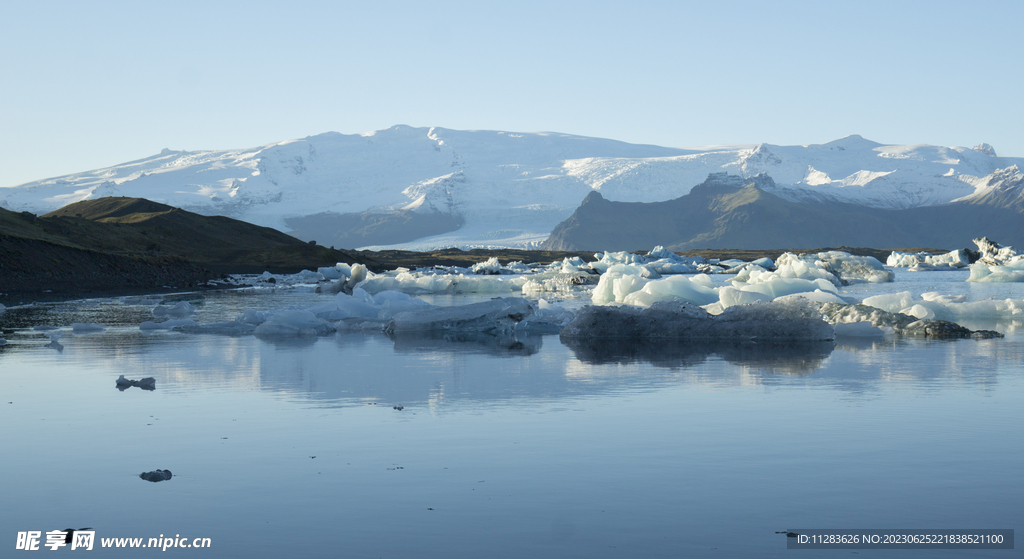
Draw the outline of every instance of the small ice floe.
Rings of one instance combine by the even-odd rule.
[[[105,331],[106,327],[105,325],[93,323],[72,323],[72,329],[73,333],[80,334]]]
[[[6,308],[1,302],[0,304],[0,313],[1,313],[5,312]]]
[[[150,391],[155,390],[155,378],[151,377],[148,377],[136,380],[127,379],[122,373],[116,381],[116,386],[119,390],[123,391],[131,387],[138,387],[144,390],[148,390]]]
[[[159,305],[153,308],[152,311],[153,316],[158,318],[169,317],[180,319],[189,316],[195,312],[194,308],[188,301],[180,301],[171,307],[164,305]]]
[[[719,315],[712,315],[693,303],[678,300],[662,301],[643,309],[630,306],[590,306],[582,308],[561,332],[561,338],[589,338],[701,340],[731,340],[738,341],[761,340],[823,341],[834,339],[834,328],[823,320],[815,304],[802,299],[791,299],[782,301],[760,302],[727,308]]]
[[[172,474],[170,470],[157,469],[153,471],[141,473],[139,477],[144,480],[151,482],[159,482],[169,480],[172,478]]]
[[[3,338],[0,338],[0,346],[3,346],[7,344],[7,340]]]

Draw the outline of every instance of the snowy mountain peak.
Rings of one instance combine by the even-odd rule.
[[[981,143],[973,148],[974,151],[987,155],[994,157],[997,156],[993,146],[986,143]]]

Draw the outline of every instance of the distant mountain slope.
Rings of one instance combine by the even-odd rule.
[[[1005,204],[1005,198],[1015,196],[1012,185],[999,190],[1002,196],[961,201],[945,205],[893,210],[829,201],[792,202],[771,193],[777,188],[767,174],[748,179],[723,173],[713,175],[682,197],[658,203],[609,202],[596,192],[588,195],[573,215],[554,229],[541,248],[547,250],[640,250],[662,245],[677,251],[706,248],[731,248],[762,249],[782,247],[807,248],[826,246],[904,247],[919,246],[958,248],[970,246],[973,238],[987,236],[1005,244],[1024,244],[1024,207]]]
[[[788,201],[840,202],[891,209],[938,205],[977,195],[999,170],[1024,163],[1022,158],[999,157],[991,147],[886,146],[854,135],[824,144],[798,146],[754,145],[677,149],[552,133],[518,133],[398,126],[357,136],[329,133],[247,149],[215,151],[173,151],[107,168],[0,189],[0,205],[12,210],[51,211],[71,202],[118,195],[146,198],[205,215],[226,215],[344,248],[367,246],[427,249],[448,246],[530,247],[543,241],[557,224],[570,216],[581,198],[594,191],[610,199],[634,202],[653,202],[681,197],[713,171],[750,178],[765,171],[776,181],[768,192]]]

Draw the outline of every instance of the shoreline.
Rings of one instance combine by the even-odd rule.
[[[244,265],[217,273],[180,259],[164,259],[157,277],[147,271],[136,276],[122,269],[115,274],[97,273],[96,269],[76,273],[75,266],[65,266],[58,278],[52,273],[32,277],[31,273],[12,278],[5,276],[0,284],[0,303],[11,306],[72,300],[142,295],[155,295],[228,289],[236,286],[228,284],[212,286],[208,284],[233,273],[244,274],[262,273],[264,267]],[[402,267],[413,269],[434,266],[457,266],[464,267],[496,257],[504,264],[514,261],[547,263],[578,256],[587,262],[594,261],[595,251],[554,251],[511,249],[480,249],[464,250],[452,248],[427,252],[390,250],[382,251],[346,251],[356,262],[365,263],[370,270],[377,273]],[[879,249],[867,247],[841,247],[806,249],[706,249],[683,251],[681,255],[723,260],[736,258],[747,262],[764,257],[775,259],[784,252],[806,253],[840,250],[858,256],[873,256],[883,262],[892,251],[945,253],[942,249],[920,248]],[[300,272],[302,268],[293,269],[271,266],[266,271],[283,274]],[[329,267],[335,263],[323,263]]]

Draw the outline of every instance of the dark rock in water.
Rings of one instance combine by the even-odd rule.
[[[163,470],[159,469],[154,471],[141,473],[139,477],[144,480],[152,482],[158,482],[172,479],[172,474],[170,470]]]
[[[119,390],[123,391],[133,386],[139,387],[144,390],[155,390],[155,378],[151,377],[148,377],[137,380],[128,379],[123,376],[125,375],[120,375],[116,382],[116,386]]]

